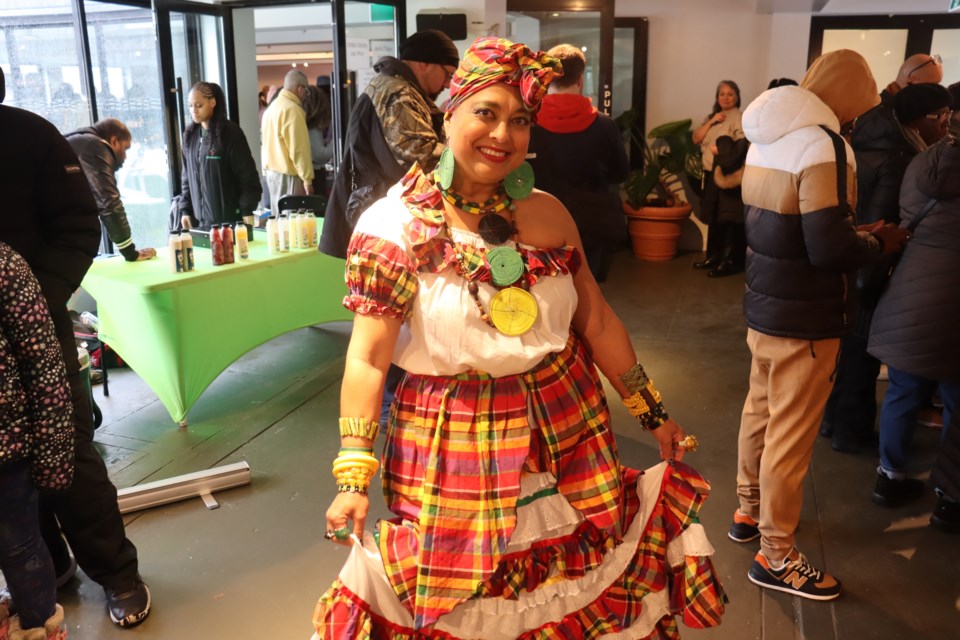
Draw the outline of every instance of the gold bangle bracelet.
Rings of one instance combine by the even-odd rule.
[[[375,441],[379,432],[379,424],[375,421],[367,420],[366,418],[348,417],[341,417],[339,420],[339,428],[341,437],[350,436],[364,438]]]

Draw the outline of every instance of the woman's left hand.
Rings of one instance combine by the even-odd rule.
[[[668,419],[663,425],[652,431],[653,436],[655,437],[659,444],[661,459],[669,461],[681,461],[685,452],[684,449],[678,446],[679,442],[684,439],[685,433],[682,427],[672,419]]]

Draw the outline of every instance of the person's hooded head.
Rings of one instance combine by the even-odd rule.
[[[949,90],[938,84],[927,83],[908,85],[893,97],[893,107],[898,119],[902,125],[915,130],[927,146],[934,144],[947,135],[953,98]]]
[[[858,117],[880,103],[876,82],[865,59],[857,52],[845,49],[826,53],[815,60],[800,83],[800,87],[813,93],[833,111],[842,126],[852,122]]]

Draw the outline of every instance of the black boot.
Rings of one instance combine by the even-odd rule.
[[[719,278],[739,273],[743,271],[743,267],[736,264],[732,261],[727,259],[724,259],[714,268],[708,272],[707,277],[710,278]]]
[[[707,269],[711,269],[720,263],[721,259],[719,256],[711,256],[707,255],[704,260],[693,263],[692,268],[700,270]]]

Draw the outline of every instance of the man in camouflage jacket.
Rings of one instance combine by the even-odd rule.
[[[320,251],[345,259],[349,240],[359,215],[398,181],[416,161],[426,172],[433,169],[443,148],[442,113],[434,101],[448,85],[459,63],[459,54],[451,39],[440,31],[426,30],[415,33],[400,45],[400,59],[388,56],[380,59],[374,67],[378,73],[357,101],[350,115],[344,154],[328,203],[320,243]]]

